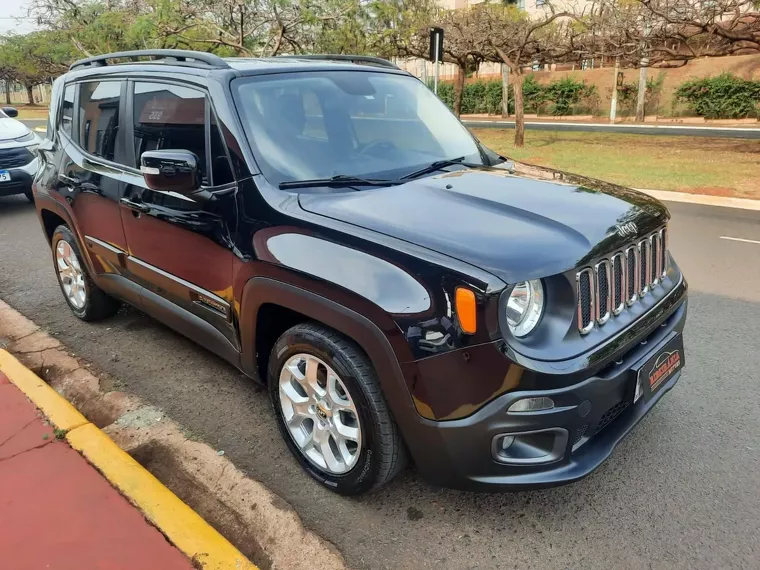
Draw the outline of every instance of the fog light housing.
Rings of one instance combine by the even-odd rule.
[[[563,428],[551,428],[547,429],[515,433],[499,434],[493,438],[491,447],[493,459],[499,463],[515,465],[533,465],[549,463],[560,460],[563,456],[567,447],[568,437],[568,431]]]
[[[515,436],[507,435],[500,437],[499,449],[502,451],[506,451],[515,441]]]
[[[510,405],[507,411],[511,413],[518,413],[539,411],[553,409],[555,405],[553,399],[546,397],[534,397],[530,398],[524,398],[517,401]]]

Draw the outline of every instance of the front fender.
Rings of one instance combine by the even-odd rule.
[[[377,324],[365,316],[339,303],[289,283],[266,277],[254,277],[247,281],[244,287],[242,305],[244,318],[241,319],[241,337],[244,350],[241,363],[244,372],[252,376],[256,375],[257,366],[255,350],[256,342],[256,326],[259,309],[264,305],[271,303],[296,311],[337,331],[356,342],[366,353],[375,369],[385,397],[406,441],[413,444],[414,438],[409,437],[419,424],[420,418],[415,408],[404,376],[399,361],[408,346],[391,319]],[[401,340],[392,344],[390,340]],[[413,456],[417,450],[412,449]]]

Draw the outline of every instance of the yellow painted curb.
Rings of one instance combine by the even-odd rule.
[[[92,423],[68,432],[67,439],[72,447],[80,452],[118,489],[140,508],[144,515],[167,536],[172,543],[192,559],[200,562],[205,570],[255,570],[255,566],[193,510],[183,502],[130,456],[122,450],[106,435]]]
[[[0,350],[0,369],[45,415],[58,429],[68,431],[89,423],[86,418],[52,388],[5,350]]]
[[[121,449],[104,433],[91,423],[58,393],[6,351],[0,349],[0,369],[46,416],[56,428],[67,431],[66,437],[70,445],[80,453],[105,476],[107,480],[125,496],[181,551],[205,570],[259,570],[249,560],[201,517],[130,456]]]

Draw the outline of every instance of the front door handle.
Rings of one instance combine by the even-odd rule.
[[[121,198],[120,202],[123,206],[134,211],[142,213],[146,213],[150,211],[150,206],[146,204],[132,201],[126,198]]]

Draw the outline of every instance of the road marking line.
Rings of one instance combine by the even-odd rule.
[[[760,244],[760,240],[753,240],[749,239],[732,237],[728,236],[720,236],[720,240],[721,239],[732,241],[743,242],[747,243]]]

